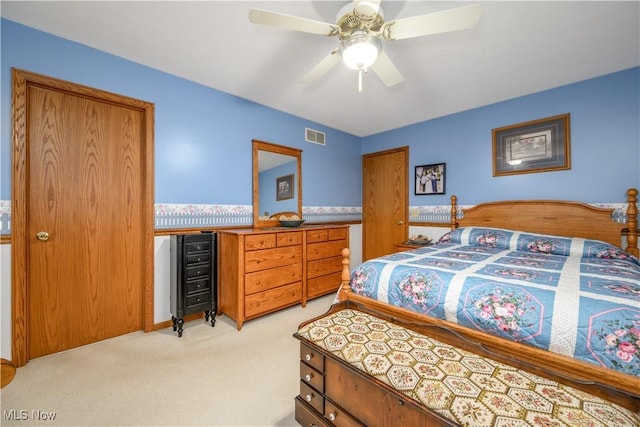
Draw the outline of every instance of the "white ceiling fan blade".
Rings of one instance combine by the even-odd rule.
[[[309,84],[315,81],[326,73],[337,64],[341,61],[341,57],[338,53],[337,48],[324,58],[315,66],[302,78],[302,83]]]
[[[255,9],[251,9],[249,13],[249,19],[251,23],[266,25],[298,31],[328,36],[333,36],[338,34],[341,28],[336,25],[308,19],[272,12]]]
[[[466,29],[470,28],[476,25],[479,20],[481,13],[481,9],[480,5],[468,6],[400,19],[393,21],[386,22],[381,29],[382,37],[386,40],[397,40],[423,36]]]
[[[387,87],[393,86],[403,81],[403,78],[399,71],[388,56],[384,51],[380,51],[377,59],[375,63],[370,67],[383,82]]]

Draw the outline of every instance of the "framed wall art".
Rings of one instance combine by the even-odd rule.
[[[415,166],[415,195],[422,195],[445,194],[446,163],[441,163],[437,164]]]
[[[276,201],[291,199],[293,198],[294,190],[294,175],[292,174],[282,176],[276,178]]]
[[[494,129],[492,130],[493,154],[493,176],[498,176],[564,170],[570,169],[570,115],[566,114],[554,116]]]

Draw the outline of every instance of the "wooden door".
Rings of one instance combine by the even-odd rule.
[[[150,143],[148,122],[154,106],[138,101],[132,103],[126,98],[30,74],[14,73],[14,135],[21,150],[16,157],[24,159],[24,165],[17,165],[13,178],[20,224],[15,224],[16,250],[14,265],[24,263],[25,276],[18,274],[14,279],[14,331],[13,359],[22,364],[31,359],[146,328],[148,320],[146,301],[152,291],[153,257],[153,186],[150,177]],[[19,135],[21,126],[16,121],[24,125],[26,135]]]
[[[406,241],[408,233],[408,147],[401,148],[363,155],[363,261],[394,252],[394,244]]]

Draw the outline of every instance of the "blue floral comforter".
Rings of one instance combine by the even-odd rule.
[[[513,340],[640,377],[640,264],[638,259],[611,245],[600,241],[532,234],[499,229],[473,227],[454,230],[441,238],[437,244],[406,252],[397,253],[365,262],[354,270],[351,277],[351,287],[356,293]]]

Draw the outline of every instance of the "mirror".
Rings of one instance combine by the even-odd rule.
[[[302,220],[301,156],[302,150],[292,148],[253,139],[253,219],[254,227],[271,227],[280,225],[277,218],[281,212],[296,213]]]

